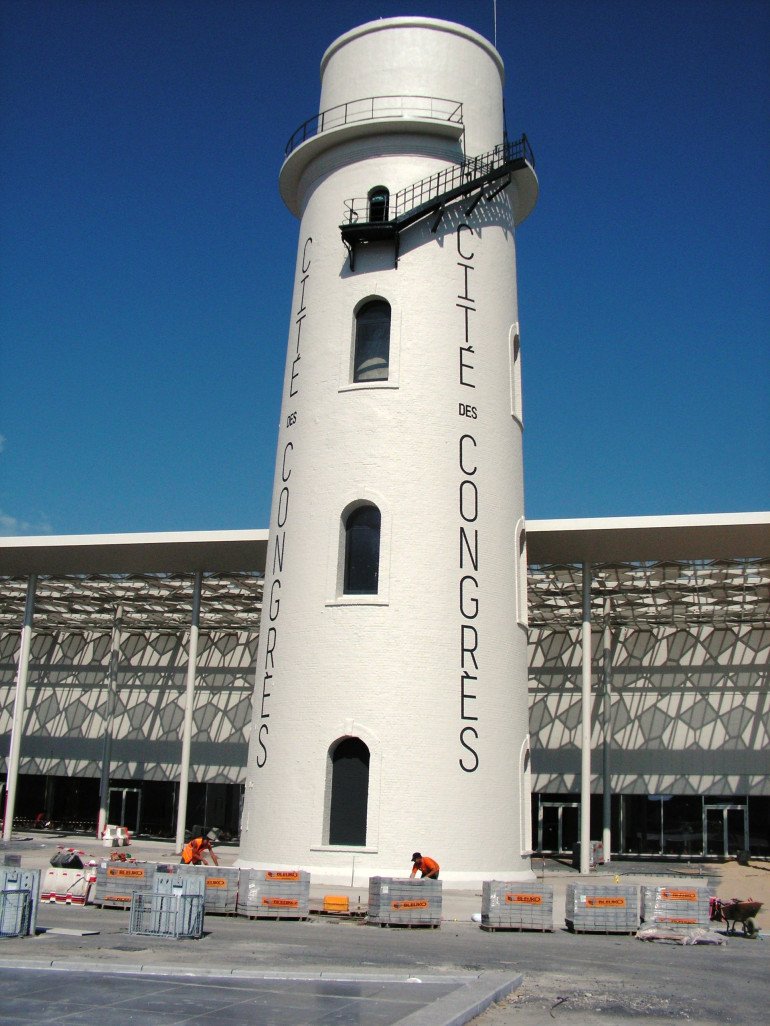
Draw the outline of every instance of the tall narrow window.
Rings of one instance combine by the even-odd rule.
[[[364,505],[356,508],[349,514],[345,523],[345,549],[344,594],[377,594],[378,589],[381,512],[376,506]]]
[[[520,625],[528,626],[528,566],[526,540],[526,529],[523,517],[517,525],[516,534],[517,555],[516,578],[517,620]]]
[[[380,223],[388,220],[389,204],[389,192],[384,186],[377,186],[369,192],[368,196],[369,210],[369,221]]]
[[[361,307],[356,316],[355,346],[353,376],[354,382],[387,380],[389,372],[389,357],[391,309],[387,302],[380,300],[373,300]]]
[[[329,833],[328,844],[333,845],[366,845],[366,837],[370,754],[367,746],[360,738],[348,737],[342,739],[331,752],[332,785],[329,812]]]
[[[521,352],[520,340],[517,323],[511,327],[510,338],[511,382],[511,413],[519,422],[523,424],[522,393]]]

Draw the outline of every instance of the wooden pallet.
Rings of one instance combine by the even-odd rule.
[[[511,925],[491,925],[482,923],[479,928],[486,932],[554,932],[554,927],[527,925],[529,926]]]
[[[438,929],[441,923],[400,923],[378,922],[367,920],[367,925],[398,929]]]

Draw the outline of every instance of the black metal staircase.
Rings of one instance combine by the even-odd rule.
[[[340,227],[343,242],[348,250],[351,270],[354,270],[356,246],[361,243],[380,241],[395,241],[395,266],[398,266],[400,232],[424,217],[435,214],[430,231],[437,231],[448,204],[459,198],[473,196],[464,213],[468,216],[483,197],[489,203],[509,185],[515,172],[529,167],[534,171],[534,155],[525,134],[519,139],[512,142],[506,141],[487,154],[466,159],[410,186],[390,198],[388,210],[389,220],[373,219],[370,198],[353,199],[346,201],[345,221]]]

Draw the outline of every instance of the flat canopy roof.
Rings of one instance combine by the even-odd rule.
[[[678,516],[527,521],[527,547],[529,564],[601,563],[770,557],[770,512]],[[0,576],[149,573],[190,572],[196,570],[211,572],[264,572],[268,540],[268,530],[19,537],[0,538]]]
[[[584,562],[601,563],[676,560],[730,559],[753,557],[770,557],[770,513],[766,512],[674,516],[527,521],[527,549],[529,564],[580,563]]]
[[[129,574],[191,572],[197,570],[212,572],[264,572],[268,539],[268,530],[245,531],[194,532],[97,535],[47,536],[0,538],[0,576],[92,574]]]
[[[527,526],[529,626],[566,630],[582,622],[582,563],[590,562],[592,619],[627,626],[678,624],[767,625],[770,620],[770,513],[701,516],[543,521],[530,521]],[[37,630],[73,629],[110,630],[118,618],[124,630],[184,630],[189,628],[195,571],[202,571],[201,628],[255,631],[259,626],[268,531],[228,531],[0,539],[0,577],[5,578],[0,606],[0,629],[16,629],[22,623],[28,575],[38,575],[34,622]]]

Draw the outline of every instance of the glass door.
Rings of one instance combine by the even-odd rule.
[[[746,849],[747,823],[747,805],[705,805],[704,810],[704,850],[707,855],[724,857],[736,855],[738,852]]]
[[[108,822],[112,825],[127,827],[132,834],[138,834],[140,825],[141,803],[141,788],[120,788],[110,787],[109,792],[109,805]]]
[[[580,825],[580,807],[578,802],[545,802],[541,801],[539,818],[538,831],[539,850],[556,854],[572,853],[579,839]]]

